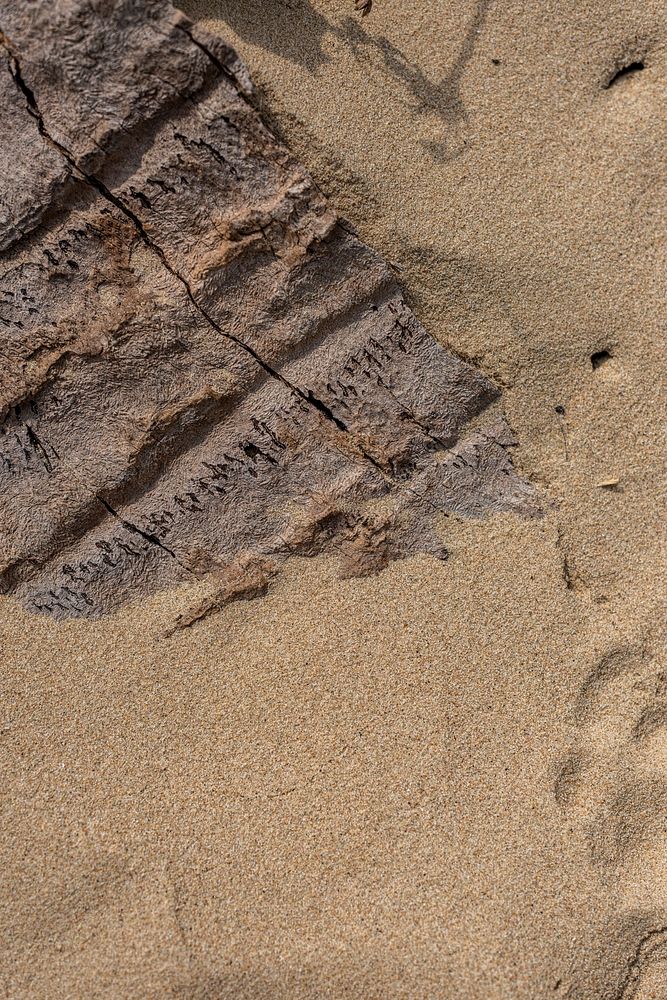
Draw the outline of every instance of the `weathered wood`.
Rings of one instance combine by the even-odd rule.
[[[407,308],[389,267],[343,226],[308,174],[266,128],[252,104],[252,87],[245,68],[231,48],[204,34],[168,4],[154,0],[0,0],[2,60],[0,347],[0,493],[2,585],[30,607],[56,616],[99,615],[162,587],[211,573],[217,584],[204,611],[236,595],[257,592],[288,554],[339,550],[348,572],[368,572],[415,551],[447,555],[432,526],[437,511],[479,516],[496,511],[537,512],[535,492],[512,468],[506,449],[513,441],[502,419],[470,425],[499,394],[491,381],[434,342]]]

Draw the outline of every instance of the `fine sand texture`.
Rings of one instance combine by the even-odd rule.
[[[441,511],[430,518],[448,559],[418,549],[374,575],[341,579],[339,561],[323,546],[286,561],[265,597],[215,606],[213,615],[173,630],[196,585],[149,587],[116,600],[122,610],[91,621],[34,614],[20,586],[0,600],[2,813],[0,982],[9,998],[348,998],[464,1000],[662,1000],[667,997],[667,660],[665,640],[665,469],[667,269],[667,13],[662,2],[461,2],[377,0],[363,19],[349,0],[190,0],[184,10],[196,25],[235,47],[250,71],[264,120],[304,166],[346,229],[390,264],[414,319],[448,357],[457,356],[499,392],[493,404],[512,432],[512,468],[540,499],[542,517],[505,510],[477,520]]]

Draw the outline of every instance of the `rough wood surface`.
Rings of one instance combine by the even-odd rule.
[[[235,596],[259,593],[287,555],[339,551],[346,572],[373,572],[391,560],[424,550],[444,559],[446,549],[432,527],[438,511],[478,517],[495,511],[538,512],[534,491],[513,469],[506,450],[513,438],[503,419],[479,417],[499,393],[489,379],[435,343],[407,308],[389,267],[342,225],[310,177],[268,130],[254,108],[248,73],[232,49],[204,34],[169,4],[154,0],[0,0],[1,106],[0,451],[0,563],[2,586],[32,608],[55,616],[100,615],[162,587],[207,576],[211,594],[179,620],[183,626]]]

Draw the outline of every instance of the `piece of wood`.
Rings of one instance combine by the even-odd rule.
[[[499,394],[487,377],[436,344],[407,309],[389,266],[345,229],[310,177],[264,125],[252,102],[252,84],[237,54],[162,1],[40,0],[26,5],[0,0],[2,70],[0,348],[0,561],[2,586],[31,608],[58,616],[96,616],[166,586],[208,575],[215,581],[214,607],[244,593],[258,593],[288,554],[339,551],[347,572],[374,572],[392,559],[422,551],[445,558],[446,548],[432,528],[438,511],[478,517],[496,511],[539,512],[536,493],[511,467],[507,449],[514,441],[502,419],[469,425]]]

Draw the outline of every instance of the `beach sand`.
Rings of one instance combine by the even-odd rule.
[[[449,561],[421,557],[392,565],[377,577],[341,581],[332,559],[294,560],[266,598],[235,604],[177,636],[162,637],[180,598],[170,591],[94,624],[29,617],[10,597],[0,599],[2,670],[2,981],[7,997],[413,998],[508,1000],[667,998],[667,663],[665,657],[665,405],[667,10],[659,2],[455,4],[378,0],[363,20],[346,0],[190,0],[184,10],[237,47],[258,86],[263,112],[361,237],[395,265],[413,310],[432,335],[486,372],[503,390],[501,406],[519,440],[512,461],[545,495],[545,517],[534,522],[507,515],[478,522],[441,519]],[[622,67],[639,62],[645,67],[608,83]]]

